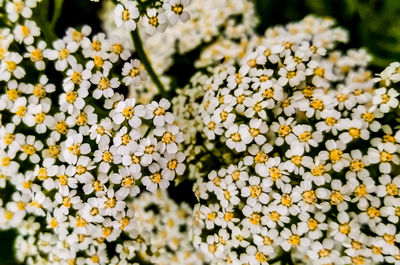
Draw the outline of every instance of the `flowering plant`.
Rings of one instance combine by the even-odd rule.
[[[0,3],[2,9],[0,35],[0,82],[3,89],[0,95],[0,186],[1,190],[0,229],[16,229],[15,256],[23,264],[188,264],[353,264],[400,263],[400,235],[398,231],[400,212],[399,142],[399,98],[400,63],[393,63],[376,75],[368,68],[371,57],[364,49],[343,49],[349,37],[345,30],[335,26],[334,20],[310,15],[300,21],[268,28],[261,36],[256,29],[255,6],[250,0],[124,0],[102,1],[103,32],[96,32],[89,26],[68,27],[61,38],[54,29],[62,12],[63,1],[31,0],[11,0]],[[190,68],[175,75],[170,72],[179,59],[194,55]],[[42,14],[45,6],[53,9],[51,20]]]

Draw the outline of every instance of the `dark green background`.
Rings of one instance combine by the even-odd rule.
[[[348,30],[350,34],[350,41],[346,48],[350,48],[365,47],[373,56],[373,60],[370,67],[374,70],[379,71],[388,64],[393,61],[400,60],[400,0],[255,0],[257,12],[259,13],[261,22],[258,28],[259,33],[263,33],[267,27],[278,24],[284,24],[288,22],[302,19],[306,15],[311,13],[322,16],[328,16],[336,19],[337,23]],[[97,17],[100,4],[96,3],[92,3],[87,0],[65,0],[62,14],[57,25],[57,34],[60,38],[67,27],[85,24],[91,25],[95,32],[100,31],[100,22]],[[14,237],[14,232],[8,231],[6,232],[0,232],[0,265],[9,265],[14,264],[13,259],[12,248]],[[173,189],[171,194],[180,194],[179,197],[173,196],[178,200],[193,200],[190,184],[187,184],[182,187]],[[186,69],[184,67],[175,66],[174,70]]]

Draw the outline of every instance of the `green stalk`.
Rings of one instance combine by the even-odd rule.
[[[168,98],[168,94],[158,76],[154,70],[148,57],[146,53],[143,48],[143,44],[137,27],[136,30],[131,32],[131,36],[134,44],[135,49],[138,54],[140,60],[143,65],[154,83],[157,87],[161,96],[164,97]]]
[[[60,17],[62,9],[62,7],[64,0],[54,0],[54,6],[53,15],[49,26],[52,31],[54,31],[54,29],[58,20],[59,16]]]

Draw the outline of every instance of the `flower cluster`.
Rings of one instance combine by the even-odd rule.
[[[133,210],[128,203],[144,189],[154,192],[157,188],[166,189],[175,175],[181,175],[185,170],[183,153],[178,152],[178,144],[183,141],[183,134],[174,123],[175,118],[169,110],[170,102],[165,99],[153,101],[146,105],[137,104],[135,99],[125,97],[129,85],[139,85],[146,81],[146,74],[138,59],[132,59],[129,47],[117,38],[108,39],[102,32],[91,36],[91,28],[85,25],[80,29],[69,28],[64,37],[51,43],[46,42],[32,15],[37,1],[9,1],[6,6],[10,28],[0,28],[0,81],[4,90],[0,95],[0,186],[3,190],[1,196],[3,204],[0,210],[0,228],[16,228],[23,235],[30,235],[39,229],[41,234],[36,240],[30,239],[19,246],[17,255],[21,261],[30,256],[26,261],[31,264],[41,263],[43,258],[52,264],[108,264],[107,244],[123,237],[129,237],[135,230]],[[52,244],[44,244],[52,239]]]
[[[191,18],[187,10],[191,0],[162,0],[152,1],[130,0],[115,0],[116,7],[113,11],[114,15],[114,22],[119,29],[120,27],[129,32],[136,30],[138,21],[143,25],[147,34],[152,35],[156,32],[164,32],[167,27],[177,24],[179,21],[186,22]]]
[[[160,190],[152,194],[147,192],[143,193],[133,201],[128,203],[128,208],[134,211],[136,217],[132,220],[136,228],[128,233],[114,244],[108,244],[108,251],[101,242],[101,238],[98,238],[93,242],[83,236],[78,237],[86,247],[85,251],[90,257],[86,259],[79,257],[75,260],[68,260],[69,263],[62,263],[63,258],[57,263],[57,257],[68,249],[76,247],[76,243],[61,238],[58,234],[42,231],[39,223],[30,218],[21,222],[20,234],[17,238],[16,250],[18,254],[25,253],[29,256],[28,262],[38,264],[109,264],[113,265],[124,264],[132,264],[136,265],[143,264],[172,265],[197,265],[204,264],[204,256],[193,248],[188,236],[188,231],[193,227],[192,209],[186,204],[178,205],[168,197],[167,193]],[[114,254],[112,258],[108,257],[107,252],[111,249]]]
[[[192,0],[187,9],[192,18],[186,23],[180,23],[173,27],[168,27],[163,34],[156,34],[149,36],[144,36],[144,47],[147,52],[156,72],[160,75],[165,75],[165,72],[174,64],[174,54],[185,54],[197,49],[204,44],[208,45],[201,49],[201,54],[199,59],[195,66],[199,68],[218,61],[223,58],[218,51],[223,50],[226,56],[231,55],[236,55],[249,37],[253,34],[253,29],[257,22],[254,5],[252,1],[246,0]],[[113,21],[114,15],[109,11],[113,9],[113,5],[110,0],[104,7],[102,16],[103,20],[103,27],[108,34],[118,36],[129,43],[131,40],[129,32],[120,28],[116,28]],[[150,79],[146,86],[140,87],[131,87],[131,95],[137,97],[144,94],[147,100],[158,91],[152,84]],[[140,31],[147,31],[146,25],[138,24]],[[163,83],[168,86],[169,82],[167,76],[163,76]]]
[[[315,264],[364,264],[384,262],[398,264],[400,260],[400,235],[399,231],[400,203],[399,149],[400,143],[397,83],[400,79],[400,63],[393,63],[375,79],[365,68],[370,58],[363,50],[350,50],[343,54],[334,50],[336,43],[347,40],[346,33],[339,28],[332,28],[333,21],[309,16],[299,22],[268,29],[263,39],[257,39],[251,51],[238,63],[224,64],[217,67],[206,90],[202,104],[198,111],[203,120],[203,133],[211,145],[208,149],[211,158],[202,165],[211,169],[207,178],[198,180],[194,190],[200,202],[195,208],[196,225],[194,229],[194,243],[216,264],[267,264],[275,260],[290,258],[291,254],[303,262]]]

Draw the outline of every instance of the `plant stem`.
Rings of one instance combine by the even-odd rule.
[[[53,32],[55,27],[59,17],[60,17],[62,9],[62,7],[64,0],[54,0],[54,6],[53,15],[50,24],[49,28],[50,28]]]
[[[157,87],[161,96],[164,97],[168,97],[168,93],[165,89],[163,85],[158,76],[154,70],[148,57],[145,51],[144,52],[142,41],[139,34],[138,28],[136,28],[136,30],[131,32],[131,36],[134,44],[135,49],[138,54],[139,58],[141,61],[152,80]]]

